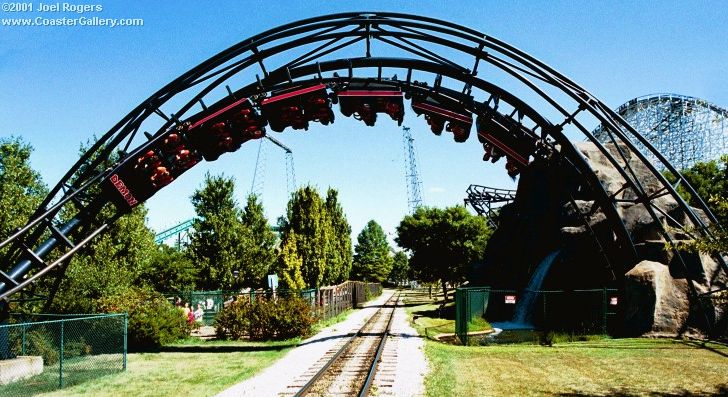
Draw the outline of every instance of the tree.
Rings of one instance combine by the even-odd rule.
[[[462,206],[456,206],[443,209],[419,207],[414,214],[405,216],[397,228],[397,237],[395,241],[402,247],[411,252],[410,264],[415,276],[420,280],[427,282],[440,281],[447,300],[447,283],[455,284],[464,281],[471,264],[483,256],[486,244],[491,232],[483,218],[472,215]]]
[[[325,206],[329,227],[331,231],[331,238],[327,247],[327,271],[324,278],[324,282],[334,284],[340,283],[348,279],[352,266],[352,254],[351,227],[338,200],[338,193],[335,189],[328,188]]]
[[[98,300],[106,296],[122,294],[132,286],[149,283],[143,275],[145,269],[149,269],[157,247],[154,241],[154,234],[145,224],[147,209],[140,204],[129,214],[123,216],[109,227],[108,231],[92,241],[70,261],[51,307],[52,311],[71,313],[89,313],[98,312]]]
[[[24,226],[26,222],[43,200],[47,193],[47,189],[38,172],[32,169],[29,161],[33,148],[28,144],[24,143],[21,138],[11,137],[7,138],[0,138],[0,235],[4,238],[10,235],[14,229]],[[6,256],[8,247],[0,249],[0,257]]]
[[[282,288],[285,288],[297,290],[305,288],[306,285],[302,275],[302,271],[303,261],[297,250],[297,236],[294,230],[290,230],[283,240],[281,246],[281,250],[276,268],[276,272],[279,276],[279,281]]]
[[[139,205],[110,225],[106,232],[91,241],[65,265],[60,266],[57,275],[62,276],[56,292],[56,280],[47,277],[39,281],[38,289],[49,296],[44,310],[78,313],[99,312],[99,299],[113,294],[124,294],[131,286],[146,285],[154,285],[154,280],[147,279],[145,272],[151,265],[157,251],[157,246],[154,241],[154,234],[146,225],[147,210],[143,205]],[[98,225],[111,219],[115,213],[112,205],[107,205],[93,218],[92,225]],[[97,167],[96,171],[100,172],[109,167],[118,159],[118,155],[114,154],[105,159]],[[75,211],[66,206],[59,216],[64,221],[75,215]],[[99,186],[91,186],[88,191],[91,196],[101,194]],[[84,153],[94,142],[81,143],[80,152]],[[74,180],[85,171],[88,165],[84,165],[71,179]]]
[[[262,206],[255,194],[250,194],[247,199],[247,203],[242,213],[241,221],[245,235],[242,239],[239,247],[241,252],[239,273],[241,281],[245,285],[255,287],[262,287],[266,285],[266,278],[276,261],[275,247],[277,236],[270,228]]]
[[[370,220],[357,237],[357,244],[354,249],[355,253],[352,270],[353,275],[357,280],[381,282],[385,280],[389,274],[392,268],[392,257],[390,254],[390,247],[386,239],[386,235],[380,225],[373,220]]]
[[[287,217],[281,221],[283,236],[283,241],[289,244],[295,244],[295,251],[301,260],[301,274],[306,286],[312,288],[317,288],[325,284],[327,271],[327,254],[331,233],[323,200],[316,189],[310,186],[306,186],[293,193],[287,207]],[[288,237],[291,232],[295,232],[295,238]]]
[[[700,197],[706,201],[708,205],[715,213],[718,220],[721,224],[728,224],[728,214],[721,214],[718,204],[725,201],[719,199],[728,197],[728,154],[721,156],[720,160],[713,160],[706,162],[698,162],[688,169],[680,171],[683,176],[695,190]],[[699,206],[698,198],[690,195],[682,186],[678,186],[678,191],[689,204],[693,206]],[[666,174],[667,178],[673,185],[676,181],[671,174]]]
[[[240,246],[242,240],[249,237],[240,221],[241,211],[233,197],[234,189],[234,179],[223,176],[212,176],[207,173],[202,188],[195,191],[191,197],[192,203],[197,214],[193,227],[194,231],[190,235],[190,244],[188,248],[188,252],[193,262],[200,270],[197,284],[198,288],[209,289],[229,289],[240,286],[239,280],[235,279],[234,272],[240,268],[241,259]]]
[[[706,162],[699,162],[688,169],[681,172],[702,199],[704,199],[716,217],[722,228],[716,225],[711,225],[710,229],[713,236],[681,243],[679,248],[694,251],[699,251],[707,253],[724,252],[728,251],[728,213],[728,153],[719,159]],[[697,197],[693,197],[680,185],[678,191],[691,206],[700,206]],[[675,179],[668,173],[666,178],[674,184]]]
[[[190,291],[195,289],[199,270],[192,262],[188,254],[182,249],[171,247],[165,244],[158,244],[157,249],[152,257],[148,267],[142,269],[140,276],[141,280],[145,280],[155,290],[161,292],[184,291]]]
[[[407,255],[404,251],[399,250],[395,254],[393,258],[392,268],[387,279],[390,282],[398,285],[405,282],[409,279],[410,268],[409,263],[409,259]]]

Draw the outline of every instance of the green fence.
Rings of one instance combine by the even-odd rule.
[[[621,298],[616,289],[609,289],[603,288],[599,289],[529,291],[533,304],[526,322],[540,329],[575,332],[585,334],[609,334],[613,332],[617,322],[613,320],[617,313]],[[491,290],[490,301],[485,317],[489,322],[500,321],[512,321],[516,315],[516,310],[521,302],[526,296],[513,290]]]
[[[0,362],[0,396],[29,396],[77,384],[98,377],[126,370],[127,314],[110,314],[105,315],[15,315],[11,317],[10,324],[0,326],[0,356],[5,357]]]
[[[616,289],[590,289],[563,291],[557,290],[528,291],[524,293],[518,293],[514,290],[495,290],[486,288],[457,288],[456,293],[456,333],[463,344],[469,344],[468,331],[472,334],[474,322],[479,316],[490,322],[514,322],[541,330],[547,330],[587,335],[604,335],[616,333],[619,321],[615,321],[618,314],[621,297]],[[527,300],[531,302],[530,309],[524,305]],[[522,312],[517,315],[517,308]],[[510,324],[516,326],[520,324]]]
[[[382,286],[378,283],[368,283],[356,281],[348,281],[338,285],[297,291],[281,289],[275,291],[276,296],[283,297],[296,294],[309,301],[315,313],[323,320],[331,318],[372,298],[382,294]],[[187,303],[193,311],[200,305],[204,313],[201,320],[205,325],[213,325],[217,315],[226,305],[235,300],[245,299],[252,300],[260,298],[271,299],[274,294],[272,290],[228,291],[216,290],[218,291],[187,291],[164,294],[170,302],[175,303],[179,299],[181,304]]]
[[[455,300],[456,304],[455,311],[455,333],[464,345],[468,345],[469,341],[468,337],[468,333],[472,327],[472,322],[483,318],[488,306],[490,291],[490,287],[472,287],[468,288],[457,288],[455,294]]]
[[[181,304],[188,303],[193,311],[200,305],[204,313],[202,317],[201,322],[206,325],[214,325],[215,318],[227,303],[240,299],[247,299],[254,300],[261,297],[268,299],[273,297],[273,290],[252,290],[248,292],[215,290],[216,291],[186,291],[175,293],[169,293],[164,295],[173,303],[179,298]],[[304,298],[315,304],[315,299],[316,289],[311,289],[293,292],[282,289],[276,290],[276,296],[287,296],[293,293],[297,293]]]

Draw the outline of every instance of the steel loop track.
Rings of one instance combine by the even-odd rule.
[[[399,295],[393,295],[387,302],[372,315],[369,319],[313,376],[294,396],[329,395],[333,394],[367,396],[371,388],[383,350],[390,332],[392,321],[399,299]],[[348,386],[336,392],[330,392],[329,387],[337,382],[342,383],[341,377]],[[366,338],[371,338],[378,335],[378,340],[374,345],[361,342]],[[386,326],[382,329],[376,325],[381,325],[383,318],[386,318]],[[362,355],[360,349],[366,350]],[[345,378],[352,375],[353,379]],[[385,313],[390,309],[391,313]]]

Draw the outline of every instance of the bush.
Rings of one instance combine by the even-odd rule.
[[[216,319],[216,333],[219,338],[225,338],[240,339],[247,336],[252,340],[280,340],[309,335],[316,320],[310,307],[309,302],[297,296],[292,296],[273,300],[258,297],[251,301],[247,299],[241,299],[233,302],[219,313]]]
[[[103,312],[128,312],[128,345],[130,350],[146,350],[155,349],[190,335],[191,327],[183,316],[180,310],[168,302],[162,294],[148,288],[133,287],[121,293],[104,298],[99,305]]]
[[[34,327],[27,330],[25,344],[25,355],[36,356],[42,356],[44,366],[51,366],[56,364],[59,360],[59,352],[60,348],[57,335],[54,338],[54,332],[44,327]],[[16,338],[12,350],[18,354],[22,351],[22,338]]]

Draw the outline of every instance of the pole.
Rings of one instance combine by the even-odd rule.
[[[128,333],[128,313],[124,313],[123,322],[123,371],[126,371],[127,367],[127,361],[128,341],[127,335]]]
[[[61,319],[60,328],[60,340],[59,375],[59,388],[64,388],[63,373],[64,350],[64,325],[65,321]]]
[[[603,314],[602,331],[603,335],[607,335],[607,312],[608,308],[607,299],[607,290],[605,286],[602,291],[603,301],[603,305],[602,306],[603,310]]]

